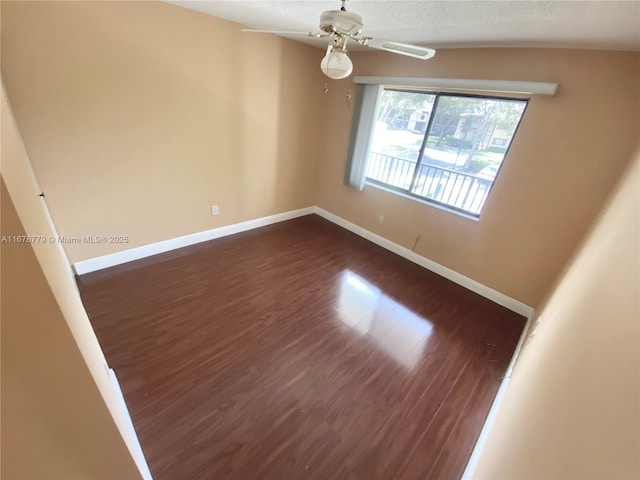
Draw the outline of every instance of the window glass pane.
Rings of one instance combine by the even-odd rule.
[[[380,182],[403,189],[410,188],[420,150],[422,144],[434,103],[435,95],[418,93],[385,90],[382,95],[377,109],[375,128],[372,144],[367,176]]]
[[[526,100],[515,100],[442,94],[438,95],[411,92],[385,91],[378,108],[371,155],[367,175],[369,180],[403,190],[410,194],[478,216],[483,207],[526,106]],[[427,140],[422,156],[418,159],[425,135]],[[431,115],[433,119],[429,125]]]
[[[474,214],[479,214],[485,202],[525,107],[525,102],[493,99],[450,96],[440,96],[432,127],[429,133],[420,168],[413,186],[412,193],[455,207]]]

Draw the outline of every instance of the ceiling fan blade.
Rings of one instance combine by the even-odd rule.
[[[324,32],[303,32],[283,31],[267,30],[245,29],[241,29],[242,32],[255,33],[265,33],[283,35],[302,35],[306,36],[319,38],[332,35]]]
[[[387,51],[420,59],[426,60],[432,58],[436,52],[434,49],[408,44],[400,43],[386,40],[382,40],[371,38],[367,38],[363,43],[367,46],[373,48]]]

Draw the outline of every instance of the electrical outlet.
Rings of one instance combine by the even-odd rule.
[[[378,217],[378,222],[379,224],[383,224],[385,219],[384,215],[380,214]]]
[[[212,216],[216,216],[219,215],[219,207],[218,205],[215,205],[211,206],[211,214]]]

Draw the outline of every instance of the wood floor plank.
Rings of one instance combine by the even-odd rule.
[[[495,395],[490,379],[480,378],[477,387],[473,392],[465,408],[460,414],[457,423],[445,443],[441,447],[437,459],[429,463],[423,471],[430,470],[428,474],[421,476],[424,480],[436,479],[460,478],[463,474],[466,463],[471,454],[482,427],[486,418],[486,412],[490,407]],[[424,464],[424,451],[419,445],[414,454],[417,458],[413,460],[411,468],[415,470],[418,463]]]
[[[524,324],[524,318],[314,215],[211,241],[78,277],[82,298],[110,366],[115,369],[154,479],[329,479],[458,478],[462,472]]]

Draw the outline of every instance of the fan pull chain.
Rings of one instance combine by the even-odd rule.
[[[329,90],[328,85],[326,82],[323,87],[323,93],[327,94]]]
[[[349,89],[346,94],[347,102],[347,104],[350,111],[351,109],[351,105],[352,91],[353,90]]]

